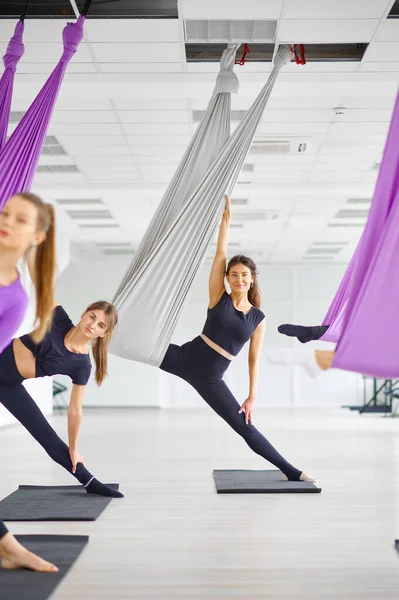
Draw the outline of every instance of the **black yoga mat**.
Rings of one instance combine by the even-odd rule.
[[[395,546],[397,551],[399,552],[399,539],[397,540],[395,540]]]
[[[287,481],[283,479],[283,474],[278,470],[214,470],[213,472],[217,491],[218,494],[237,493],[321,493],[321,488],[310,482],[294,481]]]
[[[31,551],[56,565],[60,570],[56,573],[38,573],[25,569],[11,570],[0,569],[0,600],[46,600],[58,585],[79,555],[89,540],[88,536],[60,535],[17,535],[18,541]]]
[[[0,513],[2,520],[7,521],[94,521],[108,505],[112,498],[87,493],[83,486],[40,486],[20,485],[18,489],[0,502]],[[119,484],[106,484],[115,489],[119,489]]]

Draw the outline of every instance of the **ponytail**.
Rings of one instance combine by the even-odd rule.
[[[95,380],[98,386],[102,384],[107,375],[108,357],[108,349],[112,336],[113,331],[118,321],[118,316],[116,308],[110,303],[106,301],[97,301],[88,306],[85,313],[95,310],[102,310],[108,318],[107,329],[105,335],[96,339],[92,345],[92,352],[96,367]]]
[[[56,260],[55,235],[55,214],[54,209],[49,203],[44,207],[47,211],[49,224],[46,233],[46,239],[38,246],[36,251],[35,268],[36,304],[36,322],[38,326],[32,336],[35,342],[41,341],[51,324],[51,316],[55,303],[55,282]]]
[[[55,282],[56,260],[55,235],[55,212],[52,205],[44,203],[39,196],[30,192],[21,192],[16,195],[29,202],[35,206],[37,210],[37,231],[45,233],[46,236],[44,240],[36,249],[34,265],[34,282],[36,293],[36,309],[35,322],[36,328],[31,336],[36,343],[42,340],[51,325],[51,318],[55,303]]]
[[[254,307],[259,309],[261,304],[261,296],[259,287],[255,276],[248,292],[248,299],[249,301]]]

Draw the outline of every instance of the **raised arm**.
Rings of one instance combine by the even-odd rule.
[[[224,281],[226,265],[229,228],[230,222],[230,199],[228,195],[226,195],[226,203],[219,231],[215,256],[212,266],[209,279],[209,308],[211,308],[217,304],[225,290],[225,286]]]
[[[70,456],[72,463],[72,473],[75,473],[77,464],[79,462],[84,462],[82,458],[77,451],[77,441],[82,418],[82,402],[86,385],[81,385],[73,384],[68,411],[68,428],[69,450]]]
[[[248,357],[249,375],[249,396],[244,402],[238,413],[245,412],[245,424],[252,423],[252,414],[257,395],[258,388],[259,368],[259,360],[264,338],[265,328],[265,319],[264,319],[257,327],[251,337]]]

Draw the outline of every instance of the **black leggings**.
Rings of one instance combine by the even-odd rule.
[[[5,525],[3,521],[0,520],[0,541],[8,532],[8,530]]]
[[[169,373],[176,375],[190,384],[216,413],[230,425],[245,441],[251,449],[281,470],[290,480],[298,480],[302,472],[294,467],[284,459],[263,435],[251,424],[246,425],[244,413],[238,414],[240,406],[222,378],[230,363],[230,360],[221,355],[206,344],[200,336],[182,346],[171,344],[168,349],[160,368]]]
[[[0,357],[0,401],[3,405],[29,432],[53,460],[72,474],[72,465],[67,444],[61,439],[50,425],[37,405],[22,384],[23,378],[17,370],[12,344],[3,351]],[[89,483],[94,476],[79,462],[73,475],[83,486]]]

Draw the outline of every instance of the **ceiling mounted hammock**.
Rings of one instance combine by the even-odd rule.
[[[34,101],[8,140],[0,150],[0,209],[13,194],[21,191],[26,191],[30,189],[36,170],[43,144],[66,69],[69,62],[75,53],[83,35],[84,16],[80,16],[75,23],[68,23],[62,33],[64,50],[59,62]],[[4,93],[12,94],[8,86]]]
[[[9,43],[5,54],[3,60],[5,70],[0,80],[0,151],[4,146],[6,139],[11,107],[12,95],[16,68],[18,63],[24,52],[23,37],[24,23],[21,19],[16,25],[14,33]]]
[[[237,81],[232,71],[234,65],[236,46],[229,46],[222,56],[220,73],[218,77],[215,90],[204,117],[193,138],[153,218],[114,300],[119,312],[119,325],[111,346],[111,352],[123,357],[157,366],[161,364],[174,330],[185,304],[190,287],[216,232],[224,207],[224,194],[232,190],[240,172],[280,69],[292,59],[290,45],[280,46],[274,60],[274,67],[266,84],[240,124],[229,139],[230,105],[230,92],[237,92]]]
[[[349,370],[387,379],[399,378],[399,321],[398,317],[399,295],[398,265],[399,261],[399,94],[395,106],[377,182],[366,226],[353,258],[332,305],[337,319],[331,323],[341,330],[339,337],[333,367]]]

